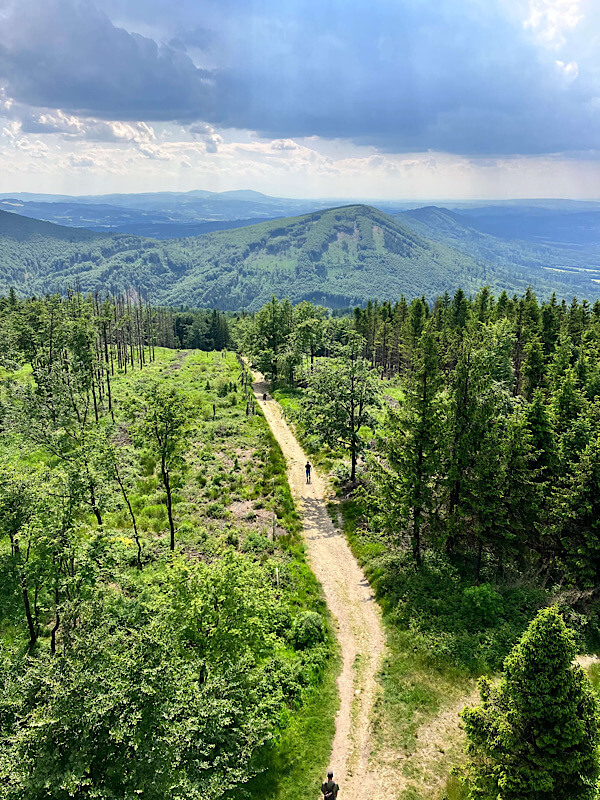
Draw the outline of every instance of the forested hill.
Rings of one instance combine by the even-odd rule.
[[[257,309],[274,294],[296,301],[311,300],[333,307],[346,307],[377,299],[424,295],[429,299],[461,285],[468,294],[487,284],[495,291],[521,292],[530,284],[542,297],[555,292],[568,297],[575,293],[589,297],[599,296],[600,290],[588,274],[585,288],[581,284],[582,277],[544,271],[539,265],[514,267],[508,259],[498,267],[476,253],[469,253],[425,237],[394,218],[366,205],[353,205],[190,238],[162,242],[128,235],[107,235],[61,227],[0,212],[0,292],[5,293],[13,286],[20,294],[63,293],[77,285],[83,292],[98,290],[117,294],[137,286],[149,291],[155,303],[218,308],[224,310]]]
[[[47,239],[61,241],[66,243],[85,242],[99,238],[105,238],[106,234],[98,233],[81,228],[73,228],[61,226],[53,223],[39,220],[0,210],[0,237],[23,243],[34,241],[42,242]]]
[[[478,259],[483,259],[501,269],[513,269],[525,271],[531,276],[532,285],[539,279],[556,283],[557,292],[564,291],[559,285],[567,284],[573,294],[590,297],[598,295],[595,287],[600,276],[600,247],[589,244],[585,247],[556,243],[551,245],[540,242],[503,238],[490,234],[480,229],[477,217],[460,214],[443,207],[429,206],[400,213],[394,217],[419,235],[454,247]]]

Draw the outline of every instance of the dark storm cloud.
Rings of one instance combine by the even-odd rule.
[[[65,111],[108,119],[151,120],[195,119],[205,111],[211,90],[210,75],[195,66],[188,56],[170,47],[158,44],[153,40],[115,27],[106,15],[96,9],[91,3],[77,0],[23,0],[1,4],[4,9],[8,19],[0,29],[0,79],[4,79],[8,91],[18,102],[45,108],[59,108]]]
[[[212,2],[151,0],[97,0],[96,5],[78,0],[4,0],[6,22],[0,29],[0,70],[9,91],[19,102],[107,119],[203,121],[216,126],[246,128],[272,138],[311,136],[346,138],[396,152],[431,149],[467,154],[519,154],[600,149],[600,110],[597,63],[584,53],[582,63],[565,68],[572,56],[538,44],[534,31],[524,25],[529,6],[520,0],[328,0],[269,0]],[[149,30],[166,44],[123,30],[121,23],[129,30]],[[185,50],[192,52],[199,70]]]

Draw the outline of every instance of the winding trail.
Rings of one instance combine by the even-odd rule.
[[[311,568],[322,586],[327,604],[335,620],[342,657],[342,669],[337,681],[340,701],[330,763],[345,800],[378,800],[386,795],[379,773],[370,769],[372,712],[378,689],[377,676],[384,650],[385,641],[380,611],[369,584],[342,534],[334,526],[326,508],[327,484],[313,467],[311,484],[306,484],[304,469],[307,457],[282,416],[279,404],[271,398],[263,402],[263,393],[270,391],[268,385],[259,373],[254,373],[254,393],[286,459],[288,481],[293,495],[301,509],[304,536]]]

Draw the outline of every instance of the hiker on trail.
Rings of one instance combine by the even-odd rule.
[[[265,401],[266,403],[267,397],[267,393],[264,393],[263,396],[263,401]]]
[[[321,785],[321,791],[324,796],[324,800],[336,800],[339,790],[339,785],[334,782],[333,777],[333,772],[330,770],[327,775],[328,780]]]
[[[309,484],[311,483],[311,466],[310,462],[307,461],[306,466],[305,464],[306,479],[306,483]]]

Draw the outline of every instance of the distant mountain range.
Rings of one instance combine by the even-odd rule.
[[[299,214],[329,207],[333,203],[325,201],[300,200],[270,197],[254,191],[234,191],[218,193],[198,190],[185,193],[166,192],[73,197],[57,195],[39,195],[24,193],[0,196],[0,209],[62,225],[163,239],[194,236],[220,229],[238,227],[272,219]]]
[[[274,294],[297,302],[305,299],[340,308],[361,304],[370,299],[393,299],[423,295],[430,299],[445,291],[453,293],[460,285],[468,294],[487,284],[495,291],[522,292],[529,284],[543,297],[554,291],[560,296],[600,297],[600,257],[594,262],[578,253],[522,243],[509,243],[476,230],[467,218],[446,209],[430,208],[391,216],[367,205],[351,205],[183,239],[159,241],[126,234],[111,234],[64,227],[0,210],[0,292],[6,293],[12,285],[21,294],[64,292],[79,285],[83,291],[118,292],[139,287],[149,292],[153,302],[230,310],[257,309]]]
[[[572,204],[566,203],[560,208],[551,208],[532,206],[486,206],[462,209],[460,213],[469,219],[472,226],[484,233],[509,240],[517,239],[540,244],[576,247],[591,245],[600,245],[600,209],[597,204],[591,203]]]
[[[600,276],[592,274],[600,266],[600,245],[594,241],[594,235],[600,239],[600,231],[594,233],[592,227],[583,235],[578,227],[571,229],[570,241],[549,243],[541,243],[531,228],[530,240],[510,238],[507,234],[513,225],[512,215],[498,215],[498,220],[507,219],[506,227],[497,222],[504,235],[500,237],[491,235],[484,230],[491,215],[486,213],[484,217],[486,221],[482,226],[478,215],[458,214],[445,208],[425,207],[396,215],[397,219],[410,227],[421,235],[452,246],[477,258],[483,259],[497,267],[508,269],[520,268],[531,272],[533,282],[539,269],[564,275],[569,272],[578,273],[581,281],[579,291],[588,295],[596,289],[588,284]],[[588,242],[574,241],[579,235]],[[557,280],[554,276],[547,275],[548,280]],[[588,212],[590,216],[600,212]],[[578,218],[582,215],[574,214]]]
[[[201,235],[209,232],[247,226],[260,222],[322,210],[340,205],[339,201],[284,198],[272,197],[250,190],[215,192],[197,190],[189,192],[167,192],[79,196],[18,193],[0,195],[0,209],[62,225],[104,232],[129,234],[163,240]],[[458,215],[460,223],[473,229],[507,241],[518,240],[533,244],[575,249],[584,255],[600,246],[600,202],[560,200],[520,200],[489,202],[451,202],[440,205]],[[382,201],[373,204],[380,210],[393,215],[406,211],[418,211],[419,203]]]

